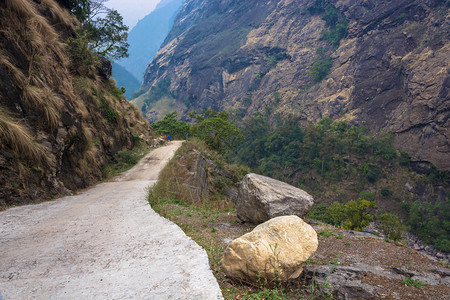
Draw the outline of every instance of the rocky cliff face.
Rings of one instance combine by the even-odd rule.
[[[134,107],[130,106],[109,77],[111,73],[111,64],[104,58],[91,56],[85,47],[80,48],[75,31],[77,22],[71,15],[52,0],[9,0],[0,2],[0,208],[9,205],[28,203],[36,199],[41,200],[87,186],[103,178],[101,170],[120,149],[133,147],[136,137],[147,139],[150,132],[148,124]]]
[[[389,131],[395,133],[398,148],[410,153],[414,162],[428,161],[445,170],[450,169],[448,158],[450,150],[448,131],[450,103],[448,93],[450,83],[449,68],[450,47],[449,38],[450,21],[447,1],[433,0],[373,0],[357,1],[343,0],[317,1],[311,0],[241,1],[191,0],[186,2],[162,48],[148,67],[144,77],[144,86],[150,90],[138,99],[148,119],[152,121],[162,117],[161,113],[175,108],[184,116],[190,110],[209,108],[220,110],[233,110],[243,117],[259,112],[269,114],[273,119],[297,116],[304,123],[317,121],[326,116],[340,120],[347,120],[352,124],[363,125],[374,131]],[[323,33],[331,28],[321,13],[317,13],[311,8],[323,3],[334,6],[347,20],[347,35],[335,45],[323,39]],[[320,57],[325,61],[330,57],[331,67],[322,80],[316,80],[310,70]],[[162,81],[171,83],[163,97],[157,97],[150,91]]]

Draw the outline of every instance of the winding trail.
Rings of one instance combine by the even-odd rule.
[[[78,195],[36,205],[17,207],[0,212],[0,299],[203,299],[222,299],[220,289],[210,269],[206,252],[182,232],[179,227],[155,213],[146,200],[147,187],[155,183],[159,173],[182,142],[171,142],[166,146],[156,149],[146,156],[133,168],[111,182],[100,184]]]

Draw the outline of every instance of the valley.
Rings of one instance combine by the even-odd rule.
[[[272,1],[166,0],[145,3],[155,8],[130,29],[121,14],[125,4],[101,0],[3,0],[0,9],[0,299],[143,299],[447,299],[450,292],[450,146],[449,142],[450,30],[449,0],[276,0]]]

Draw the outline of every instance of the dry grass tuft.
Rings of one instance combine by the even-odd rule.
[[[93,131],[92,129],[88,127],[83,125],[82,127],[82,131],[83,139],[87,145],[92,144],[93,144]]]
[[[44,152],[39,144],[35,143],[33,138],[31,134],[25,126],[21,124],[17,121],[10,118],[7,114],[0,110],[0,139],[3,145],[9,145],[13,151],[16,157],[25,157],[39,164],[43,162],[45,158]]]
[[[8,68],[9,74],[12,78],[15,84],[19,86],[23,84],[25,82],[26,78],[22,71],[13,64],[5,54],[1,51],[0,52],[0,65],[6,66],[7,70]]]
[[[27,19],[32,17],[36,15],[37,13],[34,4],[27,0],[5,0],[6,6],[7,8],[16,13],[20,16]]]
[[[30,18],[27,22],[27,26],[31,29],[29,30],[35,31],[41,34],[43,38],[48,44],[52,44],[58,40],[59,36],[55,30],[48,22],[43,16],[37,14]]]
[[[74,24],[76,23],[75,19],[69,12],[65,10],[53,0],[42,0],[41,5],[46,8],[47,8],[50,14],[51,18],[54,23],[59,23],[69,27],[73,30],[74,30]]]
[[[55,129],[58,125],[61,117],[60,110],[62,106],[62,100],[54,93],[49,89],[44,89],[28,84],[23,87],[22,92],[22,98],[27,106],[27,107],[35,109],[44,117],[48,125],[51,129]]]
[[[22,98],[27,106],[32,107],[36,107],[43,103],[41,96],[43,92],[42,89],[32,85],[28,84],[22,88]]]

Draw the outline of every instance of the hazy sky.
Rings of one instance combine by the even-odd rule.
[[[104,4],[110,8],[117,10],[124,18],[124,24],[128,25],[130,30],[135,26],[138,21],[147,15],[152,11],[153,11],[156,6],[161,0],[110,0]]]

